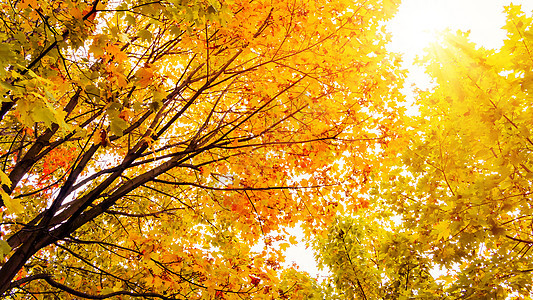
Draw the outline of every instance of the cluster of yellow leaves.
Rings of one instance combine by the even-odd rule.
[[[420,116],[405,124],[413,133],[405,139],[396,139],[395,144],[400,154],[397,161],[388,161],[387,172],[381,174],[380,187],[375,190],[375,199],[383,198],[383,211],[403,220],[394,230],[416,235],[416,241],[405,249],[432,258],[431,264],[450,273],[440,283],[440,296],[464,298],[502,298],[516,293],[527,296],[531,294],[531,230],[530,226],[533,214],[530,203],[533,172],[531,129],[533,125],[533,111],[531,104],[530,74],[533,64],[533,59],[529,50],[533,47],[532,20],[515,5],[507,8],[508,20],[505,28],[508,34],[503,47],[497,50],[487,50],[469,41],[466,33],[447,34],[439,44],[434,46],[423,60],[429,74],[435,79],[436,88],[419,93]]]

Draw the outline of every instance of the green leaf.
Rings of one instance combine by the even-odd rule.
[[[36,123],[37,122],[44,122],[47,127],[50,128],[52,124],[53,123],[57,123],[54,116],[55,112],[53,111],[48,107],[41,104],[35,107],[32,111],[32,116]]]
[[[12,249],[10,245],[5,241],[4,240],[0,240],[0,257],[4,256],[10,253]]]
[[[3,184],[10,186],[12,183],[8,176],[9,175],[6,175],[1,169],[0,172],[0,183]]]
[[[150,42],[152,39],[152,34],[149,30],[143,29],[144,30],[140,30],[138,33],[139,38],[143,39],[142,40]]]
[[[0,86],[2,89],[9,90],[13,90],[14,87],[8,83],[3,81],[0,81]],[[0,97],[0,102],[7,102],[11,100],[8,98]]]
[[[1,48],[0,46],[0,62],[13,60],[15,56],[15,52],[13,50],[11,45],[7,43],[3,43],[2,46]]]
[[[128,25],[132,26],[135,25],[136,21],[132,14],[127,14],[125,18],[125,22],[126,21]]]
[[[128,127],[128,123],[122,119],[117,116],[118,117],[114,117],[110,118],[110,132],[115,135],[120,136],[124,135],[123,134],[123,131]]]
[[[91,84],[85,87],[85,93],[92,99],[94,99],[100,95],[100,90],[95,85]]]

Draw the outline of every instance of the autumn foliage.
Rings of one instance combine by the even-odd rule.
[[[400,68],[401,57],[384,49],[389,37],[383,27],[400,3],[393,0],[336,1],[318,0],[271,0],[61,1],[0,0],[0,197],[0,297],[6,299],[504,299],[530,297],[533,290],[532,184],[533,70],[533,21],[516,6],[507,6],[506,40],[499,50],[484,49],[469,41],[467,33],[447,33],[420,60],[436,85],[416,93],[417,116],[404,115],[405,100],[400,92],[406,72]],[[286,229],[299,226],[322,267],[329,272],[322,283],[284,262],[284,251],[298,240]]]
[[[326,229],[337,213],[350,212],[369,206],[362,194],[367,192],[370,172],[379,162],[382,151],[399,133],[401,73],[398,59],[383,49],[387,39],[381,22],[392,16],[397,4],[392,1],[242,1],[238,0],[198,1],[18,1],[1,1],[0,50],[1,134],[0,155],[2,198],[0,293],[4,298],[143,298],[183,299],[308,298],[317,293],[316,283],[304,274],[284,266],[282,250],[289,245],[284,229],[301,223],[308,235]]]
[[[500,50],[485,49],[471,42],[467,33],[445,33],[420,61],[435,81],[435,87],[418,93],[419,116],[403,120],[404,134],[389,145],[389,150],[395,149],[374,175],[370,209],[336,219],[325,234],[317,239],[315,247],[320,253],[319,262],[333,271],[327,283],[327,293],[333,299],[342,299],[347,294],[361,299],[530,299],[533,290],[532,213],[531,199],[533,171],[531,130],[533,123],[532,95],[533,91],[533,19],[522,12],[520,6],[505,7],[507,36]]]

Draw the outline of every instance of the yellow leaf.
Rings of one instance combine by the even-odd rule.
[[[289,241],[292,245],[294,245],[298,243],[298,242],[295,236],[290,236]]]
[[[153,75],[153,69],[149,68],[140,68],[135,74],[137,80],[141,87],[145,87],[149,85],[152,81]]]
[[[285,251],[289,246],[290,248],[290,244],[288,243],[281,243],[279,246],[282,251]]]
[[[9,212],[19,214],[23,213],[24,209],[19,200],[15,199],[13,199],[2,189],[0,189],[0,194],[5,205],[9,211]]]
[[[434,228],[435,233],[436,231],[437,236],[437,240],[439,240],[442,238],[446,239],[447,238],[448,238],[450,234],[449,221],[440,221]]]
[[[0,183],[3,184],[10,186],[12,184],[11,181],[7,175],[1,170],[0,171]]]

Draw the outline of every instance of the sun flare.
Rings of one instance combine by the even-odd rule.
[[[393,34],[390,50],[404,53],[406,60],[411,61],[415,56],[423,54],[424,49],[437,39],[442,32],[447,29],[454,30],[470,31],[470,38],[478,44],[488,48],[496,48],[502,45],[505,34],[501,28],[505,23],[504,7],[511,3],[522,6],[527,13],[533,11],[533,2],[524,0],[517,1],[503,0],[471,0],[467,1],[455,0],[403,0],[397,15],[388,23],[388,28]]]

